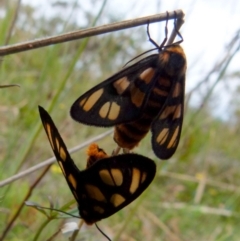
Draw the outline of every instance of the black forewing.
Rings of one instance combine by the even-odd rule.
[[[73,104],[71,108],[70,113],[73,119],[79,122],[90,125],[101,126],[112,126],[117,124],[124,123],[135,120],[140,117],[145,106],[154,83],[152,81],[148,84],[144,83],[144,81],[139,81],[139,75],[145,70],[151,67],[155,69],[157,64],[158,58],[158,54],[154,54],[149,56],[130,66],[120,71],[119,72],[91,89],[78,98]],[[112,120],[108,118],[101,118],[99,115],[99,111],[103,105],[108,102],[111,104],[115,103],[120,107],[120,111],[117,119]],[[80,105],[81,101],[85,100],[101,89],[104,90],[100,97],[97,101],[89,111],[85,111]],[[131,100],[131,88],[137,88],[145,94],[144,101],[140,107],[134,105]],[[115,82],[124,77],[126,77],[130,84],[123,93],[119,94],[114,86]]]
[[[43,108],[39,106],[39,110],[40,116],[51,146],[68,184],[78,204],[80,216],[82,218],[89,224],[93,223],[110,216],[129,204],[139,196],[148,186],[154,178],[156,170],[156,165],[151,159],[137,154],[125,154],[102,159],[94,163],[92,166],[85,170],[81,171],[76,167],[67,150],[67,148],[62,139],[56,127],[48,113]],[[111,172],[112,169],[117,170],[121,173],[123,180],[122,185],[109,185],[105,183],[101,177],[100,173],[103,169]],[[125,199],[122,203],[116,206],[111,199],[115,194],[120,195]],[[99,196],[99,192],[96,189],[100,190],[105,200],[101,201],[94,198],[94,196]],[[130,191],[132,184],[136,184],[131,193]],[[91,185],[90,189],[86,190],[87,185]],[[99,208],[105,211],[103,212],[99,212]],[[116,174],[113,173],[113,178],[116,178]]]
[[[185,75],[181,76],[176,76],[173,81],[174,83],[171,91],[163,107],[158,116],[153,123],[151,127],[152,133],[152,147],[156,155],[161,159],[169,159],[175,152],[179,142],[180,138],[183,120],[184,110],[184,104],[185,82]],[[178,95],[175,97],[173,97],[173,93],[177,83],[180,86]]]
[[[39,107],[39,111],[42,122],[47,135],[53,151],[61,169],[71,190],[77,201],[78,201],[75,192],[74,194],[75,189],[72,184],[67,177],[69,177],[69,175],[72,175],[75,179],[80,176],[81,171],[77,168],[69,153],[65,144],[58,131],[58,130],[55,125],[49,114],[48,114],[46,110],[40,106]]]
[[[121,154],[123,155],[114,156],[107,158],[102,159],[95,163],[88,169],[82,171],[81,176],[81,181],[83,181],[84,185],[91,185],[97,187],[102,193],[106,200],[104,201],[99,201],[95,199],[85,197],[89,196],[83,186],[80,186],[80,189],[77,189],[77,192],[82,194],[82,200],[80,200],[80,213],[81,217],[89,223],[92,223],[99,220],[110,216],[117,212],[126,206],[138,197],[149,185],[152,181],[155,175],[156,169],[156,164],[150,159],[146,157],[140,155],[134,154]],[[104,183],[99,174],[101,170],[105,170],[103,169],[111,171],[113,169],[120,170],[123,176],[123,183],[119,186],[115,185],[111,186]],[[120,204],[121,205],[116,206],[110,201],[114,194],[118,194],[125,198],[125,201]],[[132,183],[133,179],[138,183],[136,190],[132,194],[130,191],[130,187]],[[100,208],[105,211],[102,213],[97,212],[93,209],[96,207]],[[141,182],[143,175],[146,175],[145,180]],[[140,172],[139,182],[137,182],[138,176]]]

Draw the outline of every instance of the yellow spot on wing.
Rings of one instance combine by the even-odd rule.
[[[134,105],[135,103],[135,106],[140,107],[142,104],[145,97],[145,93],[141,91],[136,87],[133,87],[131,90],[131,100]]]
[[[182,106],[183,105],[179,104],[176,109],[174,113],[173,119],[177,119],[181,117]]]
[[[101,108],[99,112],[99,114],[101,117],[102,118],[106,118],[108,114],[110,106],[110,102],[106,102]]]
[[[55,150],[53,143],[51,132],[51,128],[49,124],[47,122],[45,126],[47,133],[47,134],[49,138],[49,140],[53,150]]]
[[[173,114],[173,118],[172,116],[173,119],[177,119],[181,117],[182,105],[180,104],[176,106],[167,106],[161,114],[159,118],[160,119],[164,119],[168,117],[169,115]]]
[[[70,174],[67,176],[68,181],[72,184],[73,188],[76,189],[77,188],[77,184],[76,179],[72,176],[74,175]]]
[[[61,169],[64,176],[66,176],[65,169],[64,171],[63,165],[61,161],[62,160],[58,160],[59,165]]]
[[[159,119],[164,119],[168,117],[170,113],[171,115],[172,111],[172,106],[167,106],[164,110],[159,117]]]
[[[60,148],[59,153],[62,160],[62,161],[66,161],[66,154],[65,150],[61,147]]]
[[[107,102],[101,107],[101,108],[99,112],[99,114],[101,117],[102,118],[107,118],[111,120],[113,120],[117,119],[118,116],[120,111],[120,106],[114,102],[113,103]]]
[[[154,75],[155,71],[153,68],[149,68],[145,70],[140,74],[140,79],[142,80],[147,84],[149,84],[151,81]]]
[[[111,120],[113,120],[117,119],[117,118],[119,115],[120,110],[120,106],[117,104],[115,103],[117,102],[113,102],[111,106],[111,107],[108,118]]]
[[[146,172],[143,172],[141,178],[141,183],[143,183],[146,179],[147,175]]]
[[[109,172],[107,169],[104,169],[100,171],[99,174],[103,182],[109,185],[114,186],[116,185],[119,186],[121,185],[123,181],[123,177],[122,172],[118,169],[111,169],[111,174]],[[113,176],[113,180],[112,178]],[[112,174],[112,177],[111,175]]]
[[[110,202],[116,207],[122,204],[125,200],[125,198],[119,194],[113,194],[110,199]]]
[[[159,134],[156,141],[158,141],[156,142],[160,144],[160,145],[164,144],[167,138],[169,133],[169,129],[167,128],[166,128],[162,129],[162,130]]]
[[[98,187],[95,186],[90,184],[86,184],[85,187],[85,188],[87,192],[90,197],[90,198],[95,199],[99,201],[103,201],[106,202],[105,196],[103,194]]]
[[[181,91],[181,85],[178,81],[175,85],[174,90],[172,96],[173,97],[178,97],[180,95]]]
[[[114,82],[113,85],[115,88],[118,94],[121,95],[128,87],[130,83],[128,79],[126,78],[128,77],[124,77]]]
[[[99,174],[102,180],[105,184],[113,186],[115,185],[111,176],[108,170],[106,169],[104,169],[100,171]]]
[[[104,212],[104,209],[98,206],[94,206],[93,209],[97,212],[101,214],[105,213]]]
[[[87,99],[82,100],[79,104],[83,107],[83,110],[88,111],[92,108],[102,95],[104,90],[102,89],[104,88],[100,89],[95,92],[86,100]]]
[[[132,175],[132,180],[130,188],[129,192],[130,191],[132,193],[134,193],[137,189],[139,186],[140,176],[141,174],[139,169],[133,168]]]
[[[116,169],[112,168],[111,171],[111,173],[114,179],[116,185],[118,186],[122,185],[123,181],[123,177],[122,172],[118,169]]]
[[[176,139],[178,135],[179,131],[179,126],[176,127],[178,128],[176,128],[172,137],[168,144],[167,148],[171,148],[175,146],[176,144]]]
[[[55,138],[55,143],[57,147],[57,151],[59,151],[59,142],[57,138],[55,136],[54,140]]]
[[[85,102],[86,102],[87,98],[85,98],[81,100],[79,104],[81,107],[84,106]]]

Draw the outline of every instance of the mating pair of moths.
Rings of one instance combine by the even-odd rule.
[[[149,39],[157,48],[160,53],[151,55],[124,69],[91,89],[76,100],[72,106],[70,112],[73,119],[85,124],[97,126],[115,126],[114,139],[119,147],[130,150],[134,148],[148,132],[151,127],[152,135],[152,147],[155,154],[161,159],[168,159],[174,154],[179,142],[183,120],[184,102],[184,92],[186,65],[186,58],[183,50],[179,42],[164,47],[166,40],[159,46],[151,39],[148,32]],[[68,184],[77,202],[80,216],[86,223],[91,224],[112,215],[133,201],[145,190],[154,178],[156,170],[156,165],[151,159],[137,154],[124,154],[108,157],[106,153],[95,144],[90,145],[88,152],[89,157],[86,170],[81,171],[76,167],[61,137],[50,116],[43,108],[39,107],[40,115],[52,148]]]

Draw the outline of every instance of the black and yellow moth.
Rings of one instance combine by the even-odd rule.
[[[91,89],[77,99],[73,104],[70,111],[72,118],[77,121],[85,124],[104,127],[115,126],[114,139],[119,146],[130,150],[137,146],[142,139],[148,132],[151,128],[152,134],[152,147],[155,154],[161,159],[169,159],[175,152],[179,142],[182,127],[184,110],[185,75],[187,66],[185,53],[179,44],[182,40],[174,44],[164,46],[167,38],[167,22],[166,24],[166,37],[162,44],[159,46],[151,39],[148,31],[147,31],[149,39],[157,48],[159,53],[151,55],[130,66],[125,68]],[[180,32],[178,34],[182,39]]]
[[[88,168],[84,170],[80,171],[75,164],[70,155],[65,144],[62,139],[55,125],[50,116],[43,108],[39,106],[39,111],[42,122],[53,151],[64,176],[78,204],[79,213],[80,217],[88,224],[92,224],[102,219],[107,218],[126,206],[134,200],[147,188],[154,178],[156,170],[156,165],[151,159],[137,154],[124,154],[116,156],[108,157],[106,153],[95,144],[91,145],[88,151]]]

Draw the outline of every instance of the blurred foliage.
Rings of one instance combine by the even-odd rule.
[[[186,99],[200,96],[200,104],[198,108],[190,106],[187,100],[182,137],[177,152],[170,160],[162,162],[155,157],[151,150],[150,133],[134,151],[153,158],[158,163],[158,172],[154,181],[145,193],[135,202],[111,217],[100,222],[99,227],[114,240],[166,240],[170,241],[191,240],[239,240],[240,232],[237,225],[240,221],[240,191],[239,184],[240,177],[239,120],[239,86],[232,95],[232,105],[229,121],[224,121],[213,116],[211,103],[216,100],[211,90],[226,78],[239,78],[239,72],[229,73],[225,76],[228,58],[220,65],[213,64],[212,82],[207,81],[209,76],[203,77],[200,88],[195,88]],[[104,131],[100,128],[95,128],[81,125],[72,121],[68,114],[70,107],[74,100],[88,89],[117,71],[130,59],[142,52],[141,44],[146,40],[145,27],[138,30],[132,29],[56,45],[3,57],[0,64],[1,72],[0,79],[1,85],[20,84],[21,88],[1,88],[0,118],[0,172],[2,180],[43,161],[53,155],[40,122],[37,106],[40,105],[51,110],[51,114],[68,148]],[[41,175],[42,169],[0,189],[0,234],[9,227],[5,240],[46,240],[59,230],[65,220],[56,219],[55,213],[48,218],[32,208],[24,207],[10,228],[9,223],[19,209],[25,197],[29,192],[29,199],[45,206],[49,206],[49,195],[55,207],[61,208],[64,204],[67,210],[73,197],[62,175],[52,168],[32,191],[31,187]],[[1,14],[0,28],[1,32],[0,41],[1,45],[17,43],[46,36],[50,36],[92,26],[94,22],[98,25],[120,20],[103,9],[101,16],[95,19],[102,6],[96,1],[89,1],[89,8],[84,7],[83,1],[53,2],[51,8],[51,15],[40,11],[37,7],[21,4],[18,10],[16,1],[12,0],[0,4]],[[80,232],[81,240],[106,240],[93,226],[84,226]],[[116,147],[111,137],[107,137],[98,144],[109,153]],[[72,156],[81,169],[85,166],[86,154],[82,150]],[[68,240],[61,233],[54,240]]]

